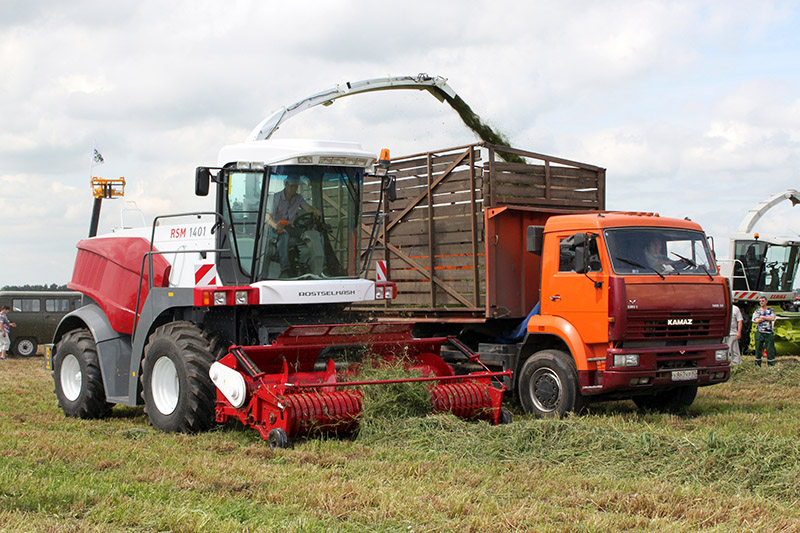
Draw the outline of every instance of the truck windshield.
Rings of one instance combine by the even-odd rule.
[[[663,228],[619,228],[605,230],[604,235],[613,269],[617,274],[651,274],[656,273],[663,277],[667,275],[702,275],[709,276],[716,271],[704,234],[698,231]]]
[[[733,283],[735,290],[748,290],[790,292],[793,290],[795,276],[800,258],[800,243],[794,242],[786,245],[772,244],[764,241],[748,240],[736,241],[734,255],[735,262]]]
[[[343,277],[356,275],[359,211],[363,169],[357,168],[325,166],[284,165],[269,167],[264,171],[229,170],[227,176],[227,202],[223,209],[229,213],[234,237],[233,252],[241,270],[254,280]]]

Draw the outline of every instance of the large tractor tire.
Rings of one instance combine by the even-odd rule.
[[[526,413],[534,414],[537,418],[556,417],[561,417],[570,412],[578,412],[585,406],[585,399],[580,393],[577,372],[573,359],[570,355],[558,350],[543,350],[532,355],[526,360],[519,374],[518,393],[520,402]]]
[[[181,321],[169,323],[156,329],[150,337],[144,352],[144,360],[141,378],[145,410],[153,427],[166,432],[194,433],[208,430],[214,423],[216,390],[209,376],[209,368],[214,360],[211,343],[197,326],[190,322]]]
[[[66,333],[56,346],[56,353],[53,369],[55,389],[59,404],[66,416],[87,419],[101,418],[110,412],[113,405],[107,402],[100,369],[95,341],[87,329],[77,329]]]
[[[634,397],[633,400],[639,409],[671,413],[677,413],[682,411],[689,407],[694,401],[696,397],[698,389],[698,385],[690,385],[661,392],[651,395]]]

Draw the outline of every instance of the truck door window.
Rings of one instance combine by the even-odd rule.
[[[572,247],[573,242],[573,238],[572,236],[565,238],[560,240],[559,270],[559,272],[573,272],[575,251]]]
[[[560,240],[559,268],[559,272],[574,272],[576,253],[583,253],[583,247],[575,247],[575,234]],[[588,261],[589,271],[594,272],[602,272],[602,267],[596,235],[588,234],[588,238],[585,242],[588,247]]]

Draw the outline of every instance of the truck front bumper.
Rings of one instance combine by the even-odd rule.
[[[633,395],[655,389],[665,389],[688,385],[702,386],[725,382],[730,378],[730,365],[728,360],[718,361],[715,353],[729,350],[726,344],[696,346],[682,346],[677,352],[675,347],[608,349],[604,370],[579,371],[581,391],[584,395],[603,394],[613,392],[630,391]],[[614,366],[615,356],[632,355],[639,355],[639,366]]]

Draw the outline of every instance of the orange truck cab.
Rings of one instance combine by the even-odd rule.
[[[581,408],[590,398],[605,399],[632,398],[640,407],[674,411],[693,403],[698,387],[723,382],[729,378],[729,354],[723,338],[727,335],[731,304],[727,282],[721,277],[701,227],[692,221],[666,218],[651,214],[602,212],[548,217],[544,226],[528,226],[527,251],[541,257],[540,305],[527,321],[524,337],[518,345],[515,383],[523,408],[538,415],[561,415]]]

